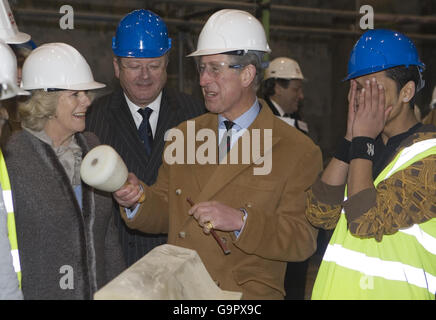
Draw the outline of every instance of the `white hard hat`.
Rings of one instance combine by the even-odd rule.
[[[197,50],[187,56],[197,56],[217,54],[239,50],[245,50],[243,51],[253,50],[267,52],[271,52],[268,44],[263,26],[256,18],[247,12],[239,10],[227,9],[223,9],[213,14],[208,20],[200,33],[197,45]]]
[[[18,87],[17,82],[17,62],[16,57],[14,53],[11,48],[7,44],[0,40],[0,96],[0,100],[3,100],[11,98],[17,95],[29,95],[29,92],[23,90]]]
[[[19,31],[15,21],[14,17],[7,0],[0,0],[0,39],[9,44],[17,44],[24,43],[30,40],[30,35],[20,32]]]
[[[299,79],[303,80],[304,77],[298,63],[294,60],[289,58],[283,57],[279,57],[270,62],[269,66],[266,70],[264,79],[266,80],[270,78],[292,79]]]
[[[42,89],[89,90],[103,88],[105,84],[94,81],[93,75],[90,67],[83,56],[73,47],[64,43],[49,43],[41,46],[32,51],[24,62],[22,74],[23,88],[27,90]]]

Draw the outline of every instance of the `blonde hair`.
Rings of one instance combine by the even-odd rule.
[[[35,131],[39,131],[43,130],[46,123],[50,118],[55,117],[59,101],[59,98],[63,91],[57,91],[49,92],[42,90],[34,90],[30,98],[18,105],[18,110],[22,126]],[[94,91],[84,91],[92,103],[96,95]]]
[[[30,129],[36,131],[42,131],[48,119],[55,116],[59,98],[60,91],[48,92],[41,90],[36,90],[32,92],[31,97],[25,101],[20,103],[18,107],[19,115],[21,119],[22,126]]]

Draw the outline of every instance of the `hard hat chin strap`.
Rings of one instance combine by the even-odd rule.
[[[248,53],[248,50],[246,49],[243,49],[239,50],[235,50],[222,53],[228,55],[233,55],[242,56]]]
[[[240,57],[244,56],[249,53],[252,54],[257,57],[258,61],[259,64],[262,69],[266,69],[268,67],[269,63],[270,62],[264,62],[262,61],[265,54],[265,52],[256,50],[241,49],[241,50],[230,51],[228,52],[223,53],[223,54],[230,55],[240,56]]]
[[[67,89],[52,88],[44,88],[43,91],[48,92],[52,92],[63,91]]]

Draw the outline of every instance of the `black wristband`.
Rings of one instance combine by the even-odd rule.
[[[357,158],[361,159],[365,159],[373,161],[374,160],[375,150],[375,141],[373,138],[360,136],[362,137],[356,137],[352,139],[350,151],[350,161]]]
[[[350,161],[350,154],[351,142],[344,138],[343,137],[338,146],[333,156],[337,159],[346,163],[349,163]]]

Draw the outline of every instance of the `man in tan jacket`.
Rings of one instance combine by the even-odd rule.
[[[146,232],[168,232],[168,243],[196,250],[213,279],[224,290],[241,291],[244,299],[283,299],[285,293],[283,284],[287,261],[303,261],[313,254],[316,248],[316,231],[305,219],[305,191],[315,180],[322,168],[321,152],[308,137],[275,117],[269,108],[262,108],[256,99],[256,90],[262,78],[262,57],[265,52],[270,52],[262,25],[249,13],[237,10],[221,10],[211,16],[200,34],[197,49],[190,56],[199,56],[200,83],[209,113],[183,123],[167,134],[167,143],[157,181],[151,188],[139,182],[133,174],[129,174],[129,184],[114,193],[114,197],[123,208],[121,213],[128,226]],[[137,202],[144,191],[146,200],[138,206]],[[223,243],[224,251],[217,245],[218,241]]]

